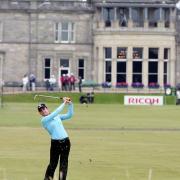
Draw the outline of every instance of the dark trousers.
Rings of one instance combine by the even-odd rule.
[[[70,91],[73,90],[75,90],[75,85],[72,81],[70,84]]]
[[[44,180],[53,180],[54,174],[55,171],[60,157],[59,174],[59,180],[66,180],[67,173],[68,167],[68,158],[70,150],[70,146],[71,146],[69,138],[67,138],[63,140],[51,140],[50,157],[50,162],[48,166],[46,171]]]

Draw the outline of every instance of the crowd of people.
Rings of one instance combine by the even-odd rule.
[[[32,72],[29,76],[26,74],[23,76],[22,81],[22,88],[23,92],[25,92],[29,90],[31,91],[35,91],[36,89],[36,78],[34,74]]]
[[[82,84],[82,81],[80,81],[75,77],[73,73],[69,74],[71,75],[67,74],[63,74],[59,79],[59,81],[58,83],[54,75],[51,75],[50,79],[46,79],[45,82],[47,92],[48,91],[53,91],[54,89],[54,87],[59,86],[59,89],[63,91],[70,91],[75,90],[75,84],[78,80],[79,84],[83,85]],[[79,79],[81,79],[80,77]]]
[[[79,92],[83,91],[82,90],[82,81],[81,77],[77,78],[75,77],[73,73],[69,74],[64,74],[57,80],[55,76],[53,74],[49,79],[45,79],[44,81],[45,83],[45,87],[47,91],[54,91],[56,86],[57,87],[61,90],[64,91],[74,91],[76,87],[75,88],[75,83],[78,83]],[[36,79],[35,75],[31,73],[29,76],[26,74],[23,76],[22,81],[22,88],[23,92],[30,91],[35,91],[36,89]]]
[[[50,78],[45,80],[45,84],[47,92],[48,91],[54,91],[55,85],[56,87],[56,81],[57,83],[55,76],[53,75],[52,74]]]
[[[70,91],[75,90],[75,83],[77,80],[74,75],[75,74],[71,73],[70,76],[67,74],[63,74],[60,78],[60,80],[62,91]]]

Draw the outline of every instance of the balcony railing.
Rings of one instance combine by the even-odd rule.
[[[137,22],[129,22],[127,26],[123,27],[119,25],[118,21],[115,20],[114,22],[113,20],[109,21],[100,20],[95,22],[94,23],[94,30],[97,30],[97,32],[106,31],[107,31],[109,27],[111,31],[113,28],[113,32],[118,31],[130,31],[135,32],[133,31],[144,32],[161,32],[170,33],[174,33],[175,29],[175,28],[170,25],[170,22],[167,23],[164,21],[154,23],[146,21],[147,22],[139,22],[137,25]]]

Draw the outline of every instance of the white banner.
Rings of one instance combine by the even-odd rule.
[[[124,105],[161,105],[159,106],[163,105],[163,96],[124,96]]]

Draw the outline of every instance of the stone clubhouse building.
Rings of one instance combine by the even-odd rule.
[[[146,88],[151,84],[156,84],[163,88],[166,85],[174,86],[180,82],[180,13],[176,6],[177,0],[65,0],[1,0],[0,5],[0,79],[3,79],[5,86],[16,85],[21,85],[24,74],[29,74],[33,73],[36,77],[37,85],[42,86],[45,80],[54,75],[57,80],[64,74],[68,74],[72,73],[77,77],[81,76],[85,80],[92,80],[99,84],[107,82],[114,86],[118,84],[126,84],[130,86],[134,83],[142,84]]]

